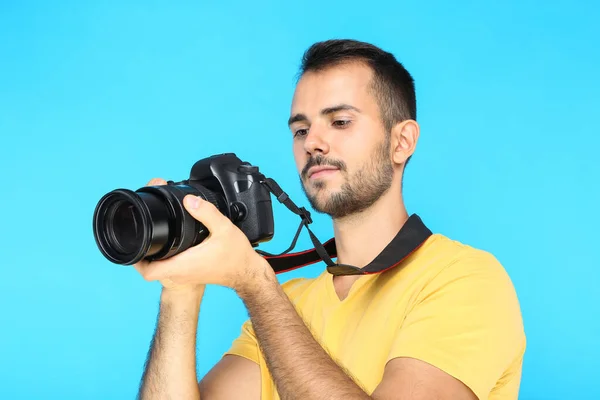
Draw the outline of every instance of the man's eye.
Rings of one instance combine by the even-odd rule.
[[[294,136],[303,136],[307,134],[308,133],[308,129],[299,129],[294,132]]]
[[[340,128],[344,128],[348,126],[351,122],[352,121],[346,120],[335,120],[333,123],[333,125]]]

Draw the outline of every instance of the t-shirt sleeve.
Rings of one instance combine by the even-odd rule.
[[[258,364],[260,363],[260,356],[261,356],[257,340],[252,327],[251,321],[247,320],[242,326],[240,335],[234,340],[230,348],[225,354],[230,354],[240,356],[250,360]]]
[[[491,254],[482,252],[455,261],[442,270],[426,284],[414,302],[396,336],[388,359],[407,357],[418,359],[437,367],[464,383],[481,399],[486,399],[502,375],[515,361],[524,350],[525,339],[520,308],[514,288],[505,270]]]

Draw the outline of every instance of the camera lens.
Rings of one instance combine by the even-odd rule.
[[[143,259],[158,260],[170,257],[204,240],[209,233],[205,226],[191,216],[183,207],[183,198],[188,194],[200,196],[214,204],[223,213],[228,216],[226,202],[223,196],[195,183],[194,186],[182,185],[171,185],[143,187],[135,192],[125,189],[117,189],[103,196],[96,207],[93,220],[94,236],[99,249],[106,258],[114,263],[126,265],[134,264]]]
[[[136,263],[146,256],[157,253],[169,240],[169,221],[171,217],[167,203],[154,194],[150,193],[139,193],[124,189],[118,189],[105,195],[99,202],[94,213],[94,234],[96,242],[103,255],[112,262],[127,265]]]
[[[143,245],[142,238],[142,217],[139,210],[130,202],[126,201],[120,201],[111,207],[107,222],[112,226],[107,230],[113,234],[111,240],[115,248],[117,248],[123,253],[132,253]]]

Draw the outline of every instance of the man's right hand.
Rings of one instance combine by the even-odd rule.
[[[191,285],[184,283],[176,283],[168,279],[163,279],[159,281],[163,287],[163,289],[172,292],[194,292],[201,296],[203,293],[206,285]],[[144,259],[134,265],[137,271],[146,279],[144,275],[144,271],[148,271],[147,267],[151,262]],[[154,186],[167,185],[167,180],[160,178],[153,178],[148,182],[146,186]]]

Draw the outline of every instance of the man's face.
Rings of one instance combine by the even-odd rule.
[[[361,64],[345,64],[321,71],[305,73],[297,85],[291,108],[290,127],[293,137],[293,150],[303,189],[314,209],[338,219],[367,209],[389,189],[393,179],[394,171],[390,155],[390,143],[381,118],[379,107],[370,89],[372,74],[370,68]]]

